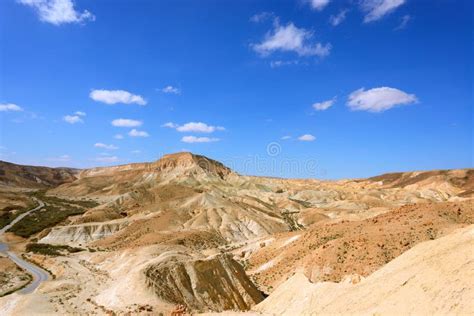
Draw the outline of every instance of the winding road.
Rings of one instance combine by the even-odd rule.
[[[33,281],[24,288],[19,291],[19,293],[24,294],[28,294],[34,292],[41,282],[45,281],[49,278],[49,274],[44,270],[39,267],[32,264],[22,259],[13,252],[8,250],[8,244],[0,242],[0,251],[4,254],[19,266],[25,270],[33,276]],[[44,207],[44,203],[38,199],[34,198],[34,200],[40,204],[36,207],[24,213],[19,216],[8,225],[4,227],[0,230],[0,240],[2,239],[2,235],[9,229],[13,226],[31,213],[40,209]]]

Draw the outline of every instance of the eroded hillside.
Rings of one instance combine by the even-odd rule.
[[[20,192],[16,208],[34,205],[32,196],[46,203],[42,209],[29,215],[5,234],[4,239],[17,253],[27,253],[26,257],[44,268],[55,276],[27,296],[10,295],[0,300],[7,314],[29,313],[33,310],[52,314],[91,313],[168,313],[181,303],[190,312],[205,312],[229,310],[248,310],[296,273],[303,273],[311,282],[340,281],[355,275],[367,277],[419,243],[439,238],[473,223],[474,213],[471,197],[473,169],[392,174],[366,179],[332,181],[285,179],[241,176],[215,160],[189,153],[166,155],[156,162],[83,170],[45,192],[27,193],[19,181],[9,187],[10,200],[4,198],[8,207],[16,190]]]

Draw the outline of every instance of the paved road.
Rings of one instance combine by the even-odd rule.
[[[4,254],[19,266],[29,272],[33,277],[33,281],[26,287],[19,291],[19,293],[24,294],[32,293],[41,283],[49,278],[49,274],[44,270],[39,267],[32,264],[24,260],[19,257],[14,253],[8,250],[8,244],[0,242],[0,252],[4,253]],[[27,215],[44,207],[44,203],[38,199],[34,198],[39,204],[37,207],[19,216],[13,221],[11,223],[0,230],[0,240],[5,232],[18,222],[22,220]]]
[[[8,225],[4,227],[0,230],[0,239],[4,233],[18,222],[31,213],[40,209],[43,207],[44,207],[44,203],[41,201],[35,198],[33,198],[35,201],[39,203],[39,205],[35,208],[32,209],[27,212],[24,213],[19,216]]]

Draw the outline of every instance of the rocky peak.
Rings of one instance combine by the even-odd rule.
[[[178,152],[180,153],[169,154],[165,155],[160,159],[154,163],[155,170],[162,171],[180,171],[178,170],[187,171],[191,170],[194,171],[203,171],[207,174],[215,175],[222,179],[232,173],[232,170],[228,168],[219,162],[201,155],[197,155],[189,152]]]

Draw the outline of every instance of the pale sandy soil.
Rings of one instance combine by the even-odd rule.
[[[31,281],[31,277],[27,273],[21,269],[9,259],[5,257],[0,253],[0,297],[10,292],[23,287]]]
[[[423,242],[409,250],[366,278],[352,276],[339,283],[321,282],[312,283],[303,273],[298,272],[280,286],[267,298],[248,312],[202,313],[207,316],[216,315],[236,316],[241,315],[386,315],[470,315],[474,309],[474,224],[465,228],[459,229],[437,240]]]
[[[301,273],[297,273],[273,292],[265,301],[254,307],[255,311],[270,315],[307,315],[328,314],[391,315],[395,314],[428,315],[438,314],[465,315],[471,314],[474,308],[474,224],[433,241],[428,241],[417,245],[358,283],[352,284],[350,280],[340,283],[323,282],[319,283],[312,283]]]

